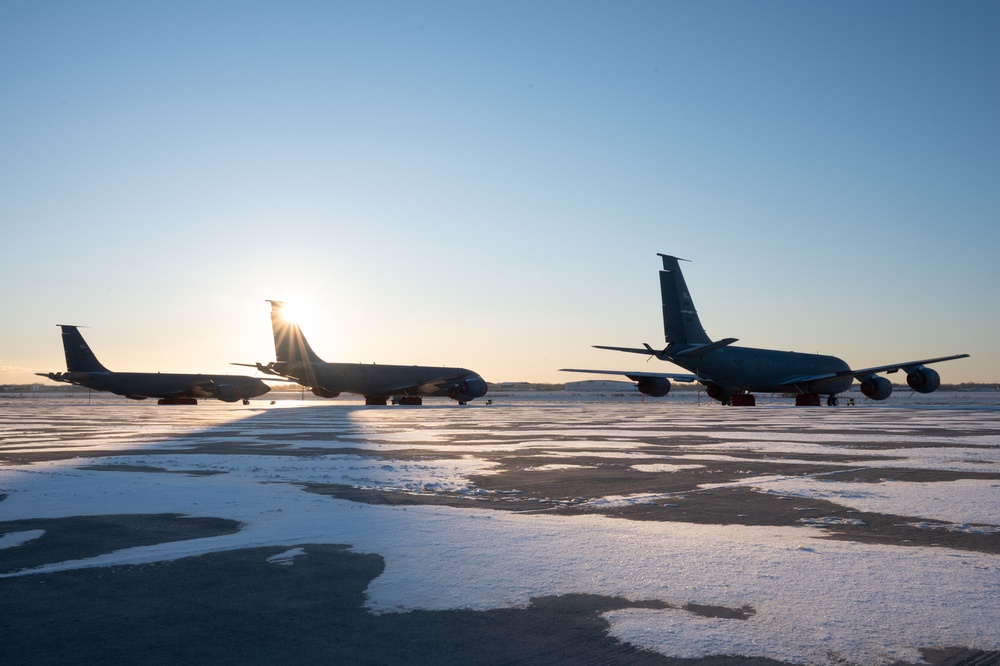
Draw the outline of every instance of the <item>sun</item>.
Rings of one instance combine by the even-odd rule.
[[[281,309],[281,318],[287,322],[297,324],[301,322],[304,314],[302,308],[294,303],[283,302]]]

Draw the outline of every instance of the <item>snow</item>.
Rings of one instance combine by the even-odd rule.
[[[40,537],[44,534],[44,530],[26,530],[24,531],[16,532],[0,535],[0,550],[13,547],[18,546]]]
[[[704,456],[689,452],[669,462],[632,464],[632,469],[664,473],[696,468],[723,452],[738,459],[741,450],[793,456],[809,453],[901,456],[878,466],[963,471],[1000,471],[1000,414],[995,410],[841,408],[822,410],[769,407],[740,410],[707,409],[693,405],[611,405],[599,403],[551,408],[547,404],[439,409],[353,409],[305,406],[246,411],[204,404],[193,410],[105,407],[101,418],[80,422],[79,415],[95,412],[66,407],[34,410],[35,423],[26,426],[15,409],[0,414],[0,452],[67,450],[77,458],[0,467],[0,520],[128,513],[169,513],[235,519],[243,528],[234,534],[124,549],[81,560],[59,562],[6,576],[160,561],[254,546],[288,547],[270,560],[277,566],[293,566],[303,543],[349,544],[354,551],[383,556],[386,570],[367,589],[367,607],[373,612],[524,607],[536,596],[582,593],[664,600],[668,609],[627,609],[607,613],[614,636],[673,657],[693,658],[725,654],[766,657],[801,664],[918,662],[921,647],[957,646],[1000,651],[994,619],[1000,615],[1000,556],[938,547],[904,547],[816,539],[829,516],[810,516],[801,527],[757,527],[623,520],[590,513],[570,517],[475,508],[365,505],[305,492],[299,483],[328,483],[411,492],[480,493],[469,477],[497,470],[489,453],[524,449],[626,458],[649,438],[712,437]],[[827,475],[797,476],[748,477],[725,485],[787,496],[824,499],[858,510],[907,516],[926,529],[1000,530],[1000,480],[966,479],[933,483],[900,482],[852,483]],[[216,442],[329,448],[330,455],[256,455],[245,447],[237,454],[183,452]],[[749,619],[708,618],[683,609],[688,604],[754,608]],[[661,500],[665,495],[639,494],[592,499],[587,505],[597,508]],[[0,549],[15,547],[43,534],[35,529],[0,536]],[[338,453],[342,447],[376,449],[386,457]],[[401,448],[421,450],[419,458],[391,458]],[[534,468],[539,474],[573,467],[568,463]],[[906,448],[855,448],[889,442]],[[170,474],[145,469],[222,474]],[[930,441],[950,448],[908,445]],[[140,471],[112,471],[117,465]]]
[[[294,562],[294,558],[301,556],[305,554],[305,548],[294,548],[274,555],[266,559],[270,563],[286,566],[291,566]]]
[[[1000,480],[983,480],[967,479],[928,483],[903,482],[890,480],[875,484],[848,483],[826,480],[779,478],[757,482],[748,478],[745,484],[763,491],[782,495],[827,500],[861,511],[908,516],[945,521],[989,524],[1000,521]]]
[[[696,469],[703,468],[705,465],[695,464],[673,464],[662,463],[658,464],[635,464],[631,466],[634,470],[653,473],[674,472],[689,469]]]

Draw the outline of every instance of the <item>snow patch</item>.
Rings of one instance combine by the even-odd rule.
[[[287,566],[291,566],[295,558],[306,554],[304,548],[298,547],[279,553],[267,558],[267,562],[269,563]]]
[[[0,550],[18,546],[38,538],[45,534],[45,530],[30,530],[8,533],[0,536]]]

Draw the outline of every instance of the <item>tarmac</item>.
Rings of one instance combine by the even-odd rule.
[[[0,664],[172,663],[519,664],[1000,664],[995,622],[1000,610],[1000,402],[993,396],[833,408],[793,408],[776,398],[753,408],[731,408],[670,398],[638,405],[634,399],[583,397],[502,397],[466,407],[427,401],[423,407],[365,407],[344,400],[161,407],[102,396],[0,398]],[[903,591],[877,571],[842,616],[832,601],[828,650],[810,644],[825,625],[807,626],[826,602],[803,588],[834,576],[861,579],[870,556],[847,557],[854,552],[897,558],[910,580],[921,583],[954,565],[966,578],[941,584],[939,600],[930,590],[909,609]],[[790,566],[784,558],[825,552],[843,559],[815,564],[807,579],[779,576],[768,586],[764,567],[702,582],[711,552],[731,562],[769,540],[784,544],[774,570]],[[686,634],[691,622],[711,623],[725,634],[743,632],[789,598],[802,607],[784,610],[799,635],[755,634],[764,645],[741,652],[717,633]],[[693,582],[685,595],[658,581],[624,581],[609,547],[636,558],[635,577],[678,565]],[[643,527],[686,536],[685,550],[649,551],[664,533],[632,532]],[[541,548],[557,559],[577,547],[581,552],[554,574],[536,559]],[[881,623],[890,631],[858,642],[857,627]],[[954,560],[933,570],[916,556]],[[858,624],[846,617],[860,608],[873,613]],[[419,544],[399,535],[412,525]],[[684,616],[684,624],[651,618]],[[370,532],[344,522],[352,515]]]

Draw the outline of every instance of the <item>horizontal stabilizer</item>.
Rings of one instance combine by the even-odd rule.
[[[249,363],[244,363],[232,362],[231,365],[256,368],[260,372],[270,376],[259,379],[266,382],[283,382],[298,383],[297,380],[282,375],[274,369],[275,362],[270,362],[265,365],[258,362],[253,364]]]
[[[738,338],[726,338],[708,344],[696,346],[677,352],[672,352],[666,355],[668,358],[694,356],[703,356],[719,349],[723,347],[728,346],[738,341]]]
[[[594,348],[601,349],[648,355],[655,355],[656,351],[651,351],[650,347],[642,348],[632,348],[609,346],[593,345]]]

